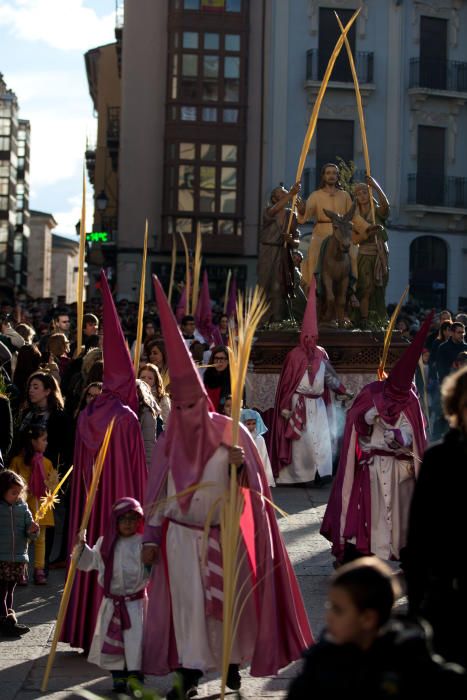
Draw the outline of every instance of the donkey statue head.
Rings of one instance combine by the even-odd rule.
[[[346,214],[342,215],[326,209],[323,210],[326,216],[331,220],[333,227],[333,234],[337,240],[341,253],[348,253],[352,242],[352,219],[354,215],[356,207],[356,202],[354,201],[350,209]]]

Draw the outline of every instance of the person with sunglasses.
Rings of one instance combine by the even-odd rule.
[[[205,371],[203,377],[204,384],[209,397],[216,411],[221,413],[221,406],[227,396],[231,393],[228,349],[225,346],[219,345],[213,348],[209,362],[209,366]]]

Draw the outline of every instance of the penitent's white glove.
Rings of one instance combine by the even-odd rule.
[[[365,422],[369,425],[374,425],[376,418],[378,414],[376,407],[372,407],[365,413],[364,418]]]

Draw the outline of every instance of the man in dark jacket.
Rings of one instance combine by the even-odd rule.
[[[460,352],[467,351],[467,344],[464,340],[465,332],[465,326],[456,320],[451,327],[451,337],[445,342],[440,345],[437,352],[436,365],[438,376],[440,383],[449,374],[452,369],[453,364]]]

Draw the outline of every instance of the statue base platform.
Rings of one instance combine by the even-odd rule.
[[[356,394],[367,384],[377,379],[377,372],[384,341],[384,332],[367,330],[320,329],[319,344],[327,351],[331,363],[348,390]],[[251,352],[251,368],[248,376],[247,389],[247,405],[263,412],[273,407],[278,380],[285,358],[289,351],[299,344],[300,330],[282,330],[270,331],[257,331],[256,339]],[[399,358],[409,343],[398,331],[394,331],[386,365],[386,371],[390,370]]]

